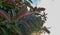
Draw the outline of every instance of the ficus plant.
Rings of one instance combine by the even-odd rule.
[[[0,35],[30,35],[34,32],[42,32],[40,33],[47,32],[49,35],[50,33],[50,31],[45,27],[47,26],[44,26],[45,21],[47,21],[47,19],[46,15],[48,15],[44,12],[45,10],[45,8],[40,8],[42,7],[39,8],[31,6],[31,2],[33,4],[32,0],[0,0]],[[29,11],[27,7],[31,8],[30,9]],[[42,14],[41,15],[41,13],[42,13]]]

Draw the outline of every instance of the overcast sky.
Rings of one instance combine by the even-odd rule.
[[[42,0],[38,3],[38,7],[45,7],[46,8],[46,12],[48,12],[48,16],[47,14],[48,19],[45,25],[48,27],[49,25],[51,27],[50,32],[51,30],[51,34],[49,35],[60,35],[60,0]]]
[[[47,15],[48,19],[47,22],[44,24],[48,27],[51,27],[50,32],[51,32],[50,35],[60,35],[60,0],[41,0],[37,5],[38,7],[42,7],[46,8],[46,12],[49,14]],[[47,35],[47,34],[46,33],[46,35]]]

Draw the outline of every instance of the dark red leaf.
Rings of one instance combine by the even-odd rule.
[[[32,13],[28,12],[28,10],[26,8],[22,7],[21,9],[17,14],[15,20],[18,20],[25,17],[30,14]]]
[[[30,5],[29,7],[32,9],[33,9],[33,6]]]
[[[16,3],[16,0],[6,0],[2,1],[5,2]]]
[[[37,7],[33,7],[35,8],[32,10],[36,11],[37,9]]]
[[[9,16],[5,11],[1,10],[0,11],[0,16],[9,21],[10,21],[10,17]]]
[[[45,31],[49,34],[50,34],[50,31],[44,26],[42,29]]]
[[[37,11],[45,11],[45,8],[37,8]]]

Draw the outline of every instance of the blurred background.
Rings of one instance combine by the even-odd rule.
[[[42,1],[38,1],[37,6],[38,7],[45,7],[46,8],[46,12],[49,14],[47,15],[48,19],[47,22],[44,24],[48,27],[52,27],[49,29],[51,33],[49,34],[52,35],[60,35],[60,3],[59,5],[60,1],[60,0],[40,0]],[[45,35],[47,35],[46,33]],[[44,34],[43,33],[43,35],[44,35]]]

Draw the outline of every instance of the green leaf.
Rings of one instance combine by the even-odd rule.
[[[24,2],[27,6],[31,5],[28,1],[24,0],[26,1]]]
[[[2,34],[6,35],[10,35],[10,32],[7,31],[6,28],[0,27],[0,29],[1,29],[3,33]]]
[[[15,5],[7,2],[5,2],[1,4],[3,5],[3,6],[9,9],[14,9],[15,6],[13,6]]]
[[[17,27],[13,25],[12,26],[12,30],[13,28],[12,32],[13,30],[20,35],[21,33],[21,32],[18,27]]]
[[[32,3],[33,3],[32,0],[28,0]]]
[[[40,20],[38,17],[36,17],[32,19],[32,21],[35,26],[35,28],[31,28],[34,30],[32,31],[38,31],[42,28],[39,27],[41,27],[40,22],[41,18]]]

